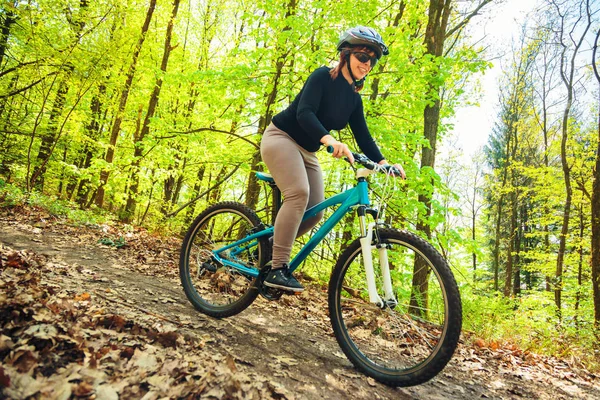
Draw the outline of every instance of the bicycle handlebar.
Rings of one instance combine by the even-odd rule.
[[[387,164],[383,165],[378,164],[369,159],[366,155],[358,153],[350,152],[354,158],[355,162],[357,162],[361,165],[370,170],[375,170],[382,173],[397,176],[401,176],[400,172],[397,168],[392,165]],[[333,146],[329,145],[331,146],[327,146],[327,152],[331,154],[334,150]],[[345,157],[344,160],[349,161]]]

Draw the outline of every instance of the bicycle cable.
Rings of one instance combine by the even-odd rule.
[[[378,171],[384,173],[385,177],[381,186],[382,187],[380,196],[379,197],[379,206],[377,207],[378,211],[376,221],[377,223],[384,222],[385,218],[385,211],[387,207],[387,202],[395,191],[396,189],[396,183],[395,178],[392,172],[385,166],[379,166],[378,164],[377,169]],[[390,183],[393,182],[393,186],[394,187],[390,188]]]

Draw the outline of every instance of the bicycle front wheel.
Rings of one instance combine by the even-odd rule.
[[[394,386],[409,386],[423,383],[437,375],[450,360],[458,344],[462,323],[462,310],[458,288],[452,273],[444,259],[431,245],[412,233],[388,229],[379,229],[371,248],[378,294],[385,299],[383,280],[379,263],[379,248],[387,249],[392,291],[396,301],[387,301],[387,305],[380,307],[370,302],[360,242],[356,240],[343,252],[332,273],[329,288],[329,312],[336,339],[349,360],[362,372],[387,385]]]
[[[198,216],[189,229],[184,239],[180,255],[180,278],[187,297],[196,309],[208,315],[219,318],[228,317],[239,313],[248,307],[256,298],[259,293],[255,279],[232,267],[224,265],[215,257],[213,252],[242,239],[262,227],[261,221],[254,211],[242,204],[234,202],[223,202],[211,206]],[[267,237],[249,241],[223,252],[220,256],[245,267],[258,269],[267,262],[270,252]]]

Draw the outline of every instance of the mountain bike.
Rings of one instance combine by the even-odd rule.
[[[363,155],[353,153],[356,162],[364,167],[356,170],[356,185],[335,195],[305,211],[304,218],[309,218],[330,207],[337,207],[292,259],[288,267],[293,272],[340,221],[348,213],[356,210],[361,235],[350,243],[339,256],[331,274],[328,289],[328,308],[333,331],[340,347],[356,368],[376,380],[390,386],[409,386],[423,383],[437,375],[448,364],[457,346],[462,326],[462,307],[458,288],[448,264],[433,246],[414,233],[393,229],[381,220],[385,201],[377,208],[371,205],[367,177],[375,172],[390,175],[389,169],[376,164]],[[206,209],[193,222],[184,239],[180,255],[180,277],[186,296],[197,310],[212,317],[223,318],[235,315],[244,310],[260,295],[269,300],[277,300],[283,295],[283,291],[262,285],[270,267],[265,265],[270,259],[273,227],[263,223],[254,210],[238,202],[221,202]],[[281,194],[270,175],[257,171],[257,177],[271,186],[275,215],[281,204]]]

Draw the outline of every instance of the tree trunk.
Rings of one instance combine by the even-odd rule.
[[[546,81],[545,78],[542,82],[544,85],[542,104],[543,104],[542,111],[543,109],[542,129],[544,142],[544,163],[546,174],[548,173],[550,165],[549,160],[549,141],[548,114],[547,100],[545,87]],[[544,241],[543,239],[544,247],[544,254],[550,254],[550,238],[549,225],[544,223]],[[546,291],[551,291],[551,281],[550,276],[546,275],[545,277],[546,287]],[[543,209],[543,215],[550,215],[550,209],[548,206],[547,202],[544,202]]]
[[[516,239],[517,217],[516,219],[517,211],[517,194],[513,187],[511,195],[511,218],[510,223],[509,236],[507,241],[508,245],[507,250],[507,254],[506,271],[504,289],[503,293],[505,297],[509,297],[512,295],[512,291],[514,259],[513,253],[514,245]],[[514,177],[512,180],[514,181]]]
[[[103,107],[101,100],[106,92],[106,86],[102,83],[98,88],[98,94],[92,98],[90,107],[92,116],[90,123],[86,126],[87,133],[91,143],[85,142],[84,154],[82,157],[80,168],[86,169],[90,167],[93,159],[97,150],[95,145],[91,144],[96,143],[99,137],[101,130],[103,115]],[[88,204],[88,197],[91,187],[90,180],[86,178],[80,180],[77,186],[76,200],[82,209]]]
[[[175,194],[176,182],[175,171],[179,171],[181,169],[179,165],[181,161],[178,155],[175,155],[175,161],[174,165],[169,165],[167,170],[168,174],[163,183],[163,200],[161,206],[161,213],[164,215],[168,214],[173,203],[174,198]],[[175,145],[176,149],[177,148],[181,147],[176,144]]]
[[[70,76],[74,69],[74,66],[69,66],[64,77],[60,82],[47,125],[46,133],[42,138],[42,142],[37,157],[38,164],[35,166],[29,182],[29,187],[43,190],[44,180],[44,175],[47,164],[51,156],[58,138],[58,120],[63,110],[66,100],[66,96],[69,89],[69,85],[68,81]]]
[[[476,201],[477,197],[476,182],[473,189],[473,194],[471,212],[471,216],[472,240],[473,246],[475,246],[476,240],[476,226],[477,216]],[[473,280],[474,283],[477,279],[477,256],[475,250],[473,250],[472,255]]]
[[[504,195],[501,194],[499,200],[497,204],[496,219],[495,232],[495,239],[493,251],[493,260],[494,282],[494,290],[497,291],[499,290],[499,262],[501,234],[501,228],[503,207]]]
[[[129,190],[127,203],[123,219],[126,222],[131,222],[137,206],[137,196],[139,188],[140,174],[139,168],[143,154],[144,148],[143,144],[144,138],[150,133],[150,121],[154,116],[159,102],[163,79],[161,74],[155,85],[149,101],[148,108],[144,121],[140,136],[135,140],[134,161],[132,166],[133,178],[133,183]],[[179,8],[180,0],[173,0],[173,6],[172,13],[168,24],[165,38],[163,55],[161,63],[161,71],[166,73],[170,54],[172,49],[171,42],[174,23]]]
[[[11,26],[17,21],[17,16],[13,11],[9,9],[4,15],[2,22],[0,36],[0,67],[2,66],[3,60],[6,53]]]
[[[192,193],[192,198],[197,198],[200,193],[202,186],[202,182],[204,177],[205,169],[205,165],[201,165],[197,173],[197,177]],[[196,203],[194,203],[188,207],[184,220],[183,226],[186,227],[190,225],[194,216],[195,206]],[[188,228],[183,228],[186,229]]]
[[[260,186],[256,177],[255,172],[262,170],[260,165],[261,157],[260,149],[257,149],[254,154],[252,159],[252,163],[249,177],[247,185],[246,193],[245,204],[252,209],[255,209],[259,199],[260,190]]]
[[[569,32],[566,31],[564,14],[561,10],[562,3],[553,2],[560,17],[560,28],[558,32],[562,49],[560,68],[560,74],[567,92],[567,99],[562,121],[561,156],[561,164],[565,181],[566,195],[563,218],[563,223],[559,240],[559,253],[558,251],[555,279],[555,301],[559,318],[561,318],[563,269],[566,249],[566,240],[569,229],[570,210],[572,201],[571,172],[571,167],[568,163],[567,156],[567,143],[569,136],[569,123],[570,111],[573,103],[575,78],[575,61],[581,46],[592,23],[589,5],[589,0],[586,0],[586,5],[585,9],[587,20],[583,19],[584,15],[580,14],[578,21],[585,21],[586,25],[581,29],[576,29],[576,26],[569,28]],[[575,44],[571,56],[567,59],[567,54],[568,44]],[[581,35],[578,41],[574,41],[573,34],[576,30]],[[565,44],[564,36],[568,37]]]
[[[571,174],[571,168],[568,163],[567,156],[568,124],[569,113],[572,101],[572,89],[571,93],[568,97],[567,104],[563,116],[562,130],[561,149],[561,164],[565,181],[566,197],[564,206],[563,221],[561,231],[559,238],[559,248],[557,258],[554,286],[555,303],[559,317],[561,316],[562,300],[562,287],[564,260],[566,249],[566,240],[569,229],[570,215],[572,199]]]
[[[209,198],[209,203],[213,204],[219,202],[221,198],[222,191],[222,187],[221,185],[217,187],[216,187],[212,190],[210,192],[208,196]],[[218,181],[227,174],[227,166],[223,165],[217,174],[214,178],[215,181]],[[211,178],[212,176],[212,170],[211,172]],[[213,179],[209,179],[210,182]]]
[[[592,284],[594,295],[594,327],[600,330],[600,177],[598,176],[600,173],[600,107],[598,110],[598,134],[596,146],[596,163],[592,175],[592,199],[590,203],[591,213],[592,235],[592,243],[591,247],[592,257]],[[598,31],[594,43],[594,49],[592,53],[592,65],[596,79],[600,84],[600,75],[596,66],[596,52],[598,48],[598,40],[600,37],[600,31]]]
[[[579,257],[578,261],[577,278],[577,288],[575,296],[575,303],[574,307],[575,311],[575,317],[576,325],[578,325],[579,318],[578,311],[580,306],[581,296],[583,289],[583,275],[584,253],[583,245],[584,241],[585,221],[583,206],[583,201],[579,208],[579,238],[578,253]]]
[[[600,109],[599,107],[598,118],[597,143],[595,164],[592,175],[593,179],[591,201],[591,262],[593,293],[594,315],[595,329],[600,329],[600,176]],[[600,36],[600,30],[596,35],[593,51],[593,60],[592,64],[595,76],[600,84],[600,75],[598,72],[596,64],[596,54],[598,43]]]
[[[9,128],[11,125],[11,116],[15,108],[14,105],[15,99],[14,96],[11,100],[11,104],[9,104],[9,98],[0,99],[0,117],[4,116],[1,132],[3,132],[2,141],[0,144],[0,154],[2,155],[2,159],[0,162],[0,175],[4,175],[8,179],[12,173],[11,168],[14,156],[11,152],[11,148],[14,144],[14,141],[10,139]],[[19,75],[15,73],[8,87],[9,91],[17,85]]]
[[[443,52],[448,20],[451,12],[451,0],[430,0],[429,5],[428,23],[425,34],[426,53],[436,59],[443,56]],[[439,92],[441,87],[438,79],[430,81],[428,97],[433,103],[426,106],[424,112],[424,136],[430,147],[423,146],[421,157],[421,170],[429,168],[433,169],[435,165],[435,160],[438,128],[441,105]],[[427,309],[427,305],[422,303],[426,300],[428,277],[427,269],[415,261],[412,286],[413,290],[410,302],[411,312],[421,316],[421,309]],[[431,227],[429,220],[431,213],[431,195],[420,194],[418,200],[425,205],[425,214],[417,221],[417,230],[423,232],[427,238],[431,238]],[[433,76],[438,76],[434,71]],[[431,186],[435,184],[430,181]]]
[[[524,244],[524,232],[523,225],[526,220],[526,206],[524,205],[520,207],[520,212],[519,221],[517,221],[517,233],[515,236],[515,245],[514,243],[515,252],[513,270],[513,284],[512,293],[516,296],[520,295],[521,291],[521,251]]]
[[[112,164],[117,140],[122,122],[128,98],[137,66],[137,61],[147,34],[156,4],[156,0],[150,0],[144,23],[142,27],[140,37],[134,51],[131,63],[127,72],[125,84],[121,92],[119,104],[113,124],[108,148],[106,153],[105,160],[107,164]],[[96,203],[99,207],[103,206],[105,194],[104,187],[109,179],[110,172],[107,168],[100,173],[100,185],[96,192]]]
[[[275,71],[271,83],[271,91],[265,97],[265,113],[259,119],[258,133],[260,137],[271,122],[273,114],[272,108],[276,101],[277,97],[279,81],[288,56],[291,51],[291,46],[276,46],[275,53],[277,59],[275,63]],[[260,148],[254,153],[251,169],[248,178],[245,203],[250,208],[255,209],[258,202],[260,188],[255,173],[256,171],[261,170],[259,163],[261,159]],[[283,18],[285,21],[291,16],[296,14],[296,9],[298,5],[297,0],[289,0],[286,12]],[[292,29],[288,24],[282,30],[283,33]]]
[[[600,330],[600,176],[600,119],[599,117],[598,134],[598,142],[596,152],[596,159],[593,176],[593,188],[591,204],[591,228],[592,232],[591,237],[591,259],[592,277],[593,291],[594,315],[595,327]]]
[[[70,62],[66,62],[61,68],[64,72],[64,76],[60,82],[47,125],[46,133],[42,138],[42,142],[37,156],[38,164],[35,168],[29,182],[29,187],[37,186],[40,190],[43,189],[44,179],[47,164],[62,133],[62,128],[58,130],[58,121],[65,105],[66,101],[66,97],[69,90],[69,80],[76,67]],[[79,16],[68,15],[67,18],[76,36],[78,41],[85,26],[85,19],[83,16],[89,5],[87,0],[80,0]]]
[[[134,212],[136,208],[131,205],[136,203],[131,194],[132,190],[136,192],[139,185],[139,177],[137,171],[140,165],[141,161],[142,150],[139,142],[139,138],[141,135],[142,106],[140,104],[138,111],[138,116],[136,124],[136,129],[134,133],[134,158],[132,163],[128,180],[128,186],[125,191],[129,194],[125,207],[120,210],[119,215],[120,219],[124,222],[131,222],[134,216],[133,213],[128,213],[128,210],[133,207]]]

